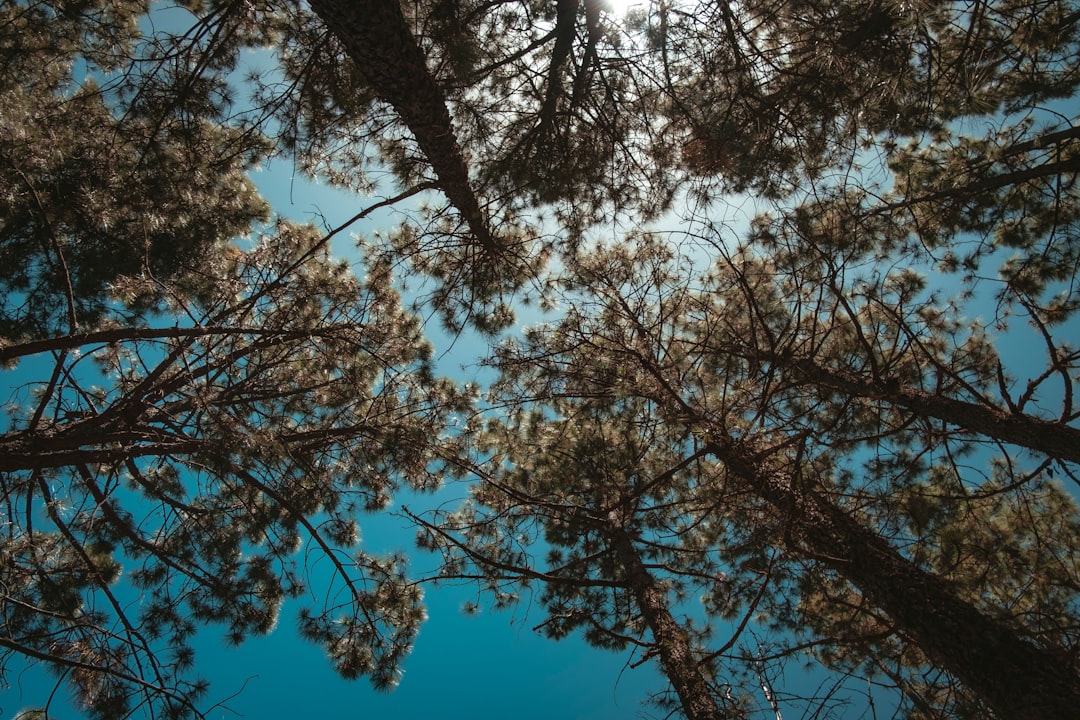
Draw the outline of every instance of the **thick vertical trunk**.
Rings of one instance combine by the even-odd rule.
[[[718,720],[728,717],[717,705],[710,688],[700,669],[686,632],[672,615],[668,607],[666,596],[644,564],[626,531],[620,526],[618,518],[613,516],[606,527],[612,547],[626,572],[625,580],[636,601],[656,644],[664,671],[679,697],[686,717],[690,720]]]
[[[1004,624],[979,612],[973,605],[955,596],[941,578],[925,571],[899,554],[895,549],[840,508],[811,490],[801,489],[787,473],[754,456],[750,450],[723,436],[712,440],[709,451],[756,494],[775,508],[786,520],[795,549],[808,552],[852,583],[877,607],[887,613],[901,631],[917,644],[928,656],[979,696],[1003,720],[1067,720],[1075,717],[1080,704],[1080,679],[1062,656],[1033,646]]]
[[[576,32],[577,15],[579,7],[579,0],[558,0],[556,11],[555,39],[547,75],[547,84],[544,103],[541,109],[537,132],[540,142],[546,142],[548,133],[555,120],[558,99],[562,91],[561,74],[563,64],[571,52]]]
[[[349,56],[380,99],[390,104],[414,136],[437,176],[440,187],[450,202],[461,214],[484,251],[494,252],[498,249],[470,182],[468,168],[454,132],[444,93],[427,68],[425,56],[410,31],[398,1],[390,0],[308,0],[312,9],[344,46]]]
[[[1036,451],[1057,459],[1080,462],[1080,429],[1022,414],[1011,414],[983,405],[954,399],[903,386],[883,387],[881,383],[846,372],[827,368],[808,360],[789,360],[773,357],[774,362],[788,363],[805,375],[810,382],[857,397],[882,397],[889,402],[923,416],[938,419],[965,430],[1004,442]]]

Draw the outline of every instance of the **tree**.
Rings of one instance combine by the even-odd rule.
[[[1076,57],[1079,14],[1071,2],[901,3],[881,0],[869,3],[747,2],[735,5],[704,2],[685,7],[679,3],[663,3],[652,17],[651,44],[663,57],[663,77],[671,97],[670,118],[685,139],[683,156],[690,170],[733,188],[751,187],[779,198],[825,181],[835,168],[861,162],[860,150],[903,138],[948,134],[947,125],[966,118],[1029,110],[1051,99],[1072,96],[1078,79],[1072,60]]]
[[[147,715],[198,716],[206,682],[193,676],[192,636],[205,624],[220,623],[232,643],[274,628],[282,603],[303,593],[307,576],[296,551],[306,541],[330,563],[321,603],[301,610],[300,632],[326,647],[337,670],[348,678],[366,674],[380,687],[392,686],[423,615],[419,591],[405,580],[401,557],[372,557],[358,546],[357,515],[383,507],[396,487],[429,488],[435,479],[430,448],[439,443],[445,416],[465,402],[463,393],[433,375],[418,320],[403,309],[387,266],[371,262],[364,281],[328,255],[329,234],[284,221],[266,226],[267,209],[245,173],[273,148],[258,129],[265,116],[233,111],[229,83],[242,49],[266,40],[254,10],[240,4],[214,6],[181,33],[147,31],[144,3],[34,3],[5,3],[2,12],[2,192],[0,348],[6,367],[44,371],[13,389],[0,436],[0,492],[4,508],[1,664],[40,661],[78,691],[80,700],[95,717],[119,717],[143,707]]]
[[[201,624],[222,623],[231,642],[273,629],[283,600],[301,595],[307,585],[294,553],[306,542],[331,564],[323,605],[302,609],[300,632],[325,646],[337,670],[348,678],[369,673],[377,685],[390,687],[423,617],[419,591],[403,576],[402,559],[370,557],[358,545],[357,514],[385,507],[391,491],[403,482],[422,489],[438,482],[429,463],[446,415],[465,402],[458,391],[432,377],[426,367],[428,349],[415,318],[402,311],[386,271],[373,268],[362,285],[347,266],[327,259],[320,233],[282,223],[248,253],[231,248],[169,289],[173,322],[162,325],[107,325],[94,331],[4,348],[8,360],[45,353],[54,367],[50,378],[30,386],[0,441],[7,526],[4,537],[4,649],[46,662],[78,687],[83,701],[96,717],[116,717],[143,703],[172,715],[196,714],[204,683],[186,678],[194,663],[190,640]],[[120,301],[153,280],[131,278],[115,286]]]
[[[343,608],[314,608],[301,618],[304,634],[327,645],[339,670],[389,684],[420,619],[418,591],[395,558],[374,559],[356,550],[352,517],[400,485],[427,486],[443,462],[477,474],[482,503],[435,535],[489,579],[545,582],[555,635],[580,622],[597,642],[655,647],[689,715],[707,717],[748,707],[748,692],[717,696],[717,677],[756,677],[766,656],[739,641],[752,617],[767,612],[779,659],[806,647],[835,671],[873,673],[902,689],[912,716],[1065,715],[1076,702],[1075,509],[1052,475],[1076,478],[1075,348],[1065,341],[1076,311],[1076,127],[1053,102],[1076,94],[1080,13],[1070,2],[661,2],[617,20],[598,2],[190,2],[178,31],[141,3],[28,1],[3,5],[0,167],[0,359],[49,357],[43,377],[28,386],[0,440],[6,524],[6,649],[56,666],[102,715],[136,703],[178,714],[195,711],[201,685],[183,676],[194,620],[225,622],[235,640],[270,628],[281,601],[300,588],[290,552],[304,534],[331,558]],[[480,457],[461,457],[469,435],[444,431],[446,413],[467,408],[467,392],[435,379],[414,318],[400,308],[391,271],[422,276],[419,303],[459,332],[467,323],[490,335],[511,326],[515,300],[562,295],[572,306],[562,322],[496,358],[505,379],[494,397],[522,414],[489,428]],[[272,228],[245,172],[265,159],[284,156],[309,175],[389,198],[367,206],[401,209],[403,222],[365,245],[368,277],[362,283],[323,254],[329,236],[284,222]],[[605,249],[596,230],[651,222],[678,204],[713,269],[701,279],[636,229]],[[682,620],[677,584],[710,583],[708,613],[744,619],[718,651]],[[770,206],[738,244],[719,231],[722,192],[749,189]],[[546,508],[533,530],[563,542],[568,559],[540,573],[507,532]],[[1046,365],[1034,374],[1011,366],[992,336],[1028,323],[1045,349]],[[142,615],[124,612],[121,568],[150,599]],[[956,280],[956,299],[928,290],[920,270]],[[274,57],[239,81],[251,50],[269,47]],[[956,318],[989,300],[987,323]],[[623,455],[608,459],[596,444],[616,438]],[[528,448],[552,465],[529,469]]]
[[[863,464],[859,450],[872,443],[882,455],[918,446],[921,428],[911,421],[895,421],[874,407],[881,397],[835,396],[835,377],[820,377],[738,350],[758,341],[782,355],[786,348],[822,342],[820,353],[852,363],[861,349],[852,321],[865,321],[869,313],[846,316],[823,312],[820,303],[834,300],[812,273],[796,288],[785,273],[745,252],[741,267],[731,260],[698,290],[677,270],[665,245],[641,237],[632,251],[624,245],[577,260],[567,282],[581,297],[566,318],[499,356],[510,408],[535,402],[537,417],[570,427],[590,424],[607,402],[621,413],[629,402],[650,403],[653,421],[669,427],[654,434],[658,446],[685,450],[688,458],[707,456],[719,463],[723,484],[751,498],[755,510],[743,512],[762,526],[757,542],[784,554],[792,582],[783,589],[804,601],[793,611],[791,598],[774,600],[776,618],[800,632],[829,626],[830,634],[812,640],[824,647],[837,642],[859,644],[859,634],[879,634],[870,644],[900,636],[920,649],[901,672],[921,673],[928,663],[958,679],[977,707],[1003,717],[1068,716],[1080,691],[1072,662],[1076,568],[1056,558],[1076,541],[1076,508],[1060,492],[1019,470],[965,490],[965,475],[951,497],[923,481],[921,494],[908,495],[908,507],[897,507],[890,493],[904,492],[905,482],[887,462],[866,462],[861,480],[849,466]],[[1012,527],[1016,551],[1050,570],[1016,597],[998,590],[1031,582],[1026,565],[1002,567],[989,547],[961,560],[945,541],[965,532],[977,548],[986,527],[1002,527],[1002,507],[985,501],[1005,493],[1038,525],[1068,533],[1051,542]],[[476,500],[493,504],[493,520],[480,522],[482,541],[506,504],[547,514],[552,506],[549,493],[518,491],[522,481],[493,484],[506,497],[492,502],[483,491]],[[885,367],[914,371],[915,363],[902,359],[934,344],[934,328],[904,327],[921,345],[891,342],[883,326],[872,336],[895,351]],[[731,495],[703,482],[695,513],[678,504],[681,521],[692,526],[732,512],[715,508]],[[938,358],[961,375],[973,349],[960,345],[952,355]],[[567,449],[555,455],[561,463],[582,462],[582,451]],[[845,656],[837,650],[822,650],[818,656],[844,666]],[[905,538],[897,537],[897,515],[910,514]],[[536,472],[525,459],[514,466],[523,478]],[[953,516],[932,530],[927,513]],[[519,556],[516,524],[505,530]],[[910,311],[898,303],[886,324]],[[848,586],[855,596],[844,599],[835,582]],[[977,427],[961,425],[965,436],[980,434]],[[921,472],[914,463],[900,469],[907,475]],[[651,493],[680,492],[647,484]],[[931,468],[930,477],[960,468]],[[520,451],[525,458],[538,451],[535,444]],[[925,703],[925,696],[913,691],[913,704]],[[592,476],[582,472],[580,480],[588,489]],[[558,583],[546,573],[535,579]],[[596,617],[596,605],[581,614]],[[885,292],[873,299],[884,306]]]
[[[499,249],[472,187],[467,166],[457,141],[443,93],[427,68],[425,57],[409,29],[399,4],[378,2],[346,3],[335,0],[315,0],[311,7],[345,46],[348,56],[379,99],[390,104],[413,135],[437,177],[439,186],[462,216],[476,242],[486,254],[495,255]]]
[[[741,716],[740,701],[715,694],[712,673],[701,661],[707,628],[694,628],[681,601],[695,589],[712,588],[724,566],[716,550],[708,548],[715,524],[697,521],[721,500],[716,493],[705,499],[700,488],[711,484],[710,471],[700,454],[687,453],[651,415],[648,403],[612,401],[597,397],[579,406],[554,400],[550,406],[534,409],[510,400],[507,423],[491,420],[474,441],[487,459],[481,466],[459,459],[459,470],[477,481],[470,502],[456,510],[412,517],[420,526],[419,545],[442,554],[442,566],[435,577],[439,582],[476,579],[504,605],[514,601],[524,587],[540,586],[539,600],[548,616],[535,627],[556,640],[580,629],[591,644],[611,651],[633,647],[646,660],[656,657],[672,686],[684,715],[695,720]]]
[[[432,300],[459,325],[477,316],[488,330],[508,316],[507,307],[476,305],[528,283],[548,247],[574,249],[593,225],[624,216],[640,223],[658,216],[686,189],[707,202],[721,191],[750,189],[782,200],[814,188],[816,194],[833,184],[835,168],[851,168],[864,160],[863,147],[886,148],[909,138],[920,149],[923,137],[949,138],[949,124],[996,113],[1030,115],[1046,101],[1071,95],[1080,79],[1075,71],[1080,17],[1070,3],[1049,0],[1037,3],[813,3],[659,3],[622,21],[605,15],[597,2],[519,3],[412,3],[406,12],[370,26],[397,28],[369,41],[359,6],[342,15],[340,3],[317,3],[315,8],[379,98],[391,104],[416,137],[442,184],[452,165],[459,200],[446,196],[468,218],[477,195],[490,197],[490,212],[500,211],[508,228],[550,209],[563,236],[534,245],[535,227],[504,234],[521,238],[496,267],[456,242],[444,243],[436,226],[423,233],[402,233],[395,250],[422,259],[417,266],[439,280]],[[444,147],[420,139],[403,109],[408,91],[427,104],[425,126],[438,128]],[[315,125],[319,134],[346,137],[368,111],[363,107]],[[378,89],[401,46],[409,48],[394,89]],[[415,163],[391,160],[401,178],[415,172]],[[468,148],[471,174],[458,163],[456,147]],[[471,295],[460,297],[461,285],[474,289]],[[405,67],[415,80],[404,84]]]
[[[109,310],[103,304],[107,285],[122,276],[147,272],[165,282],[220,243],[245,233],[252,223],[266,218],[267,209],[244,173],[265,149],[263,141],[219,121],[217,97],[222,80],[186,84],[183,99],[170,103],[155,94],[155,76],[151,76],[118,118],[113,92],[90,78],[76,79],[74,70],[77,60],[105,72],[124,71],[124,58],[140,44],[136,24],[144,9],[141,3],[101,3],[83,3],[77,10],[63,5],[5,3],[0,41],[4,50],[4,69],[0,76],[0,100],[5,130],[0,146],[0,268],[0,335],[7,338],[44,337],[91,326]],[[192,105],[200,112],[191,118]]]
[[[287,3],[191,5],[199,17],[188,32],[162,33],[128,66],[119,85],[153,128],[170,127],[163,117],[190,121],[207,113],[235,124],[244,143],[263,133],[272,143],[272,151],[293,154],[300,169],[366,191],[387,169],[408,193],[439,189],[452,206],[413,213],[385,247],[392,257],[435,279],[429,299],[455,329],[470,321],[488,332],[508,326],[512,294],[535,283],[550,250],[579,245],[590,228],[613,219],[650,220],[669,208],[684,189],[710,198],[719,189],[754,187],[778,198],[822,181],[832,168],[856,161],[860,143],[895,142],[924,133],[941,133],[948,122],[998,111],[1018,112],[1074,91],[1078,16],[1065,2],[908,5],[890,2],[829,4],[799,3],[662,3],[622,20],[606,13],[600,2],[435,2],[357,5],[326,0],[307,7]],[[235,103],[225,76],[236,67],[242,49],[274,46],[278,65],[253,78],[251,103]],[[104,68],[121,66],[123,55],[115,52],[106,62],[90,54]],[[541,220],[549,214],[562,230],[552,237]]]

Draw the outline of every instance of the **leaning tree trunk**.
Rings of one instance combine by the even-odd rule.
[[[495,253],[498,249],[470,182],[468,168],[455,134],[444,94],[427,67],[425,56],[409,29],[399,3],[393,0],[308,0],[312,9],[344,46],[349,56],[379,99],[390,104],[412,133],[438,178],[438,185],[450,202],[461,214],[480,246],[488,253]]]
[[[719,720],[730,717],[719,708],[707,681],[701,672],[697,659],[685,630],[673,617],[668,607],[665,594],[643,563],[629,536],[619,523],[618,513],[612,513],[604,527],[614,551],[626,573],[624,580],[633,595],[656,644],[664,671],[679,697],[684,713],[689,720]]]
[[[1035,647],[1003,623],[989,617],[953,593],[941,578],[924,570],[902,556],[884,540],[827,499],[809,489],[801,488],[787,472],[770,466],[769,462],[728,436],[710,437],[709,451],[752,491],[782,514],[796,549],[809,553],[853,584],[877,607],[887,613],[901,631],[913,640],[927,655],[976,694],[1003,720],[1072,720],[1080,707],[1080,679],[1064,655]]]
[[[769,359],[795,368],[811,382],[821,387],[837,390],[852,396],[882,398],[894,405],[905,408],[923,417],[935,418],[965,430],[1044,454],[1052,458],[1080,463],[1080,429],[1062,423],[1049,421],[1021,413],[1010,413],[985,405],[960,400],[885,381],[876,381],[847,372],[828,368],[806,359],[793,360],[770,354]]]

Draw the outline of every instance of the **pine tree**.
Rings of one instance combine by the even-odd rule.
[[[499,594],[506,583],[543,582],[553,637],[581,627],[595,644],[655,650],[689,716],[736,715],[751,708],[744,681],[760,682],[764,650],[744,644],[746,626],[764,617],[779,659],[809,647],[822,665],[896,685],[911,717],[1066,716],[1077,703],[1075,507],[1054,476],[1076,480],[1075,346],[1077,241],[1076,127],[1061,105],[1079,83],[1080,11],[1070,2],[659,2],[617,19],[599,2],[190,2],[181,29],[156,28],[144,2],[7,2],[0,25],[0,360],[46,368],[17,398],[0,440],[4,506],[4,659],[25,654],[66,673],[101,717],[145,704],[151,713],[196,714],[203,683],[190,678],[189,640],[198,623],[224,623],[234,641],[271,628],[281,603],[301,588],[292,553],[300,536],[317,544],[336,569],[328,606],[304,611],[302,633],[326,646],[338,671],[389,685],[420,621],[419,592],[397,558],[370,558],[355,543],[356,514],[383,506],[395,486],[429,487],[444,462],[477,477],[477,503],[456,516],[425,521],[453,576],[466,559]],[[570,305],[562,321],[498,352],[502,381],[492,396],[519,414],[489,426],[469,458],[470,433],[447,436],[445,415],[468,407],[466,393],[434,377],[416,318],[402,309],[390,268],[426,278],[419,303],[459,332],[467,323],[488,334],[510,327],[522,288]],[[363,283],[324,254],[328,236],[284,221],[273,227],[245,172],[278,155],[310,175],[385,198],[357,213],[393,205],[406,219],[379,239],[363,241],[368,273]],[[609,227],[642,226],[678,207],[699,267],[637,230],[606,244]],[[729,190],[749,190],[767,207],[739,243],[725,235],[719,214]],[[994,333],[1013,338],[1030,326],[1045,358],[1037,372],[1012,366]],[[683,619],[689,588],[704,591],[707,621],[742,619],[714,651],[706,630]],[[559,548],[541,571],[517,528]],[[270,47],[270,69],[239,78],[249,50]],[[119,597],[128,579],[150,600],[134,614]],[[955,298],[933,288],[920,273],[954,284]]]
[[[145,34],[143,3],[7,3],[2,10],[2,178],[0,349],[5,366],[26,374],[10,394],[0,437],[0,491],[7,520],[0,546],[3,580],[0,668],[16,668],[26,658],[44,665],[73,687],[91,716],[197,716],[208,685],[194,674],[193,636],[204,626],[218,625],[233,644],[274,629],[282,603],[303,593],[307,575],[299,547],[306,542],[333,567],[318,595],[326,602],[301,609],[300,633],[325,647],[337,671],[348,678],[367,674],[378,687],[392,687],[423,616],[420,593],[404,576],[402,557],[373,557],[359,546],[358,517],[383,508],[396,487],[428,488],[437,482],[431,448],[439,443],[446,416],[466,403],[462,392],[434,376],[418,319],[404,310],[388,267],[372,261],[362,282],[351,267],[328,256],[329,234],[284,221],[266,225],[268,210],[245,173],[272,148],[250,118],[232,107],[227,82],[242,49],[266,38],[250,9],[235,3],[210,10],[189,32]]]
[[[669,681],[684,715],[697,720],[744,716],[742,701],[717,694],[710,667],[702,662],[707,627],[697,626],[686,607],[689,595],[710,589],[724,566],[716,550],[708,548],[713,523],[694,521],[704,512],[701,503],[716,504],[716,496],[703,501],[699,487],[710,484],[713,471],[699,454],[684,455],[646,403],[597,398],[595,402],[530,408],[507,396],[508,422],[491,421],[473,441],[487,458],[479,466],[459,459],[459,469],[478,480],[470,502],[456,511],[413,517],[420,525],[419,545],[441,553],[443,564],[435,580],[478,579],[500,606],[514,602],[523,589],[535,587],[547,617],[535,626],[555,640],[579,630],[593,646],[610,650],[636,649],[644,660],[655,658]]]
[[[1045,461],[1030,474],[1018,467],[982,482],[956,464],[923,468],[937,429],[933,415],[909,404],[896,404],[915,418],[894,418],[888,409],[896,394],[838,393],[834,378],[744,351],[755,341],[782,358],[789,347],[819,348],[823,356],[858,363],[861,332],[894,352],[877,360],[885,369],[915,373],[918,354],[927,347],[947,347],[931,328],[906,327],[922,344],[900,345],[884,331],[900,317],[921,317],[899,302],[873,335],[852,326],[870,315],[822,313],[835,302],[857,302],[850,294],[835,299],[810,268],[803,294],[791,295],[793,276],[746,253],[741,266],[726,262],[696,290],[662,243],[641,236],[633,249],[622,245],[578,259],[569,278],[576,307],[547,331],[536,331],[523,346],[509,346],[498,359],[509,394],[499,406],[536,404],[536,415],[573,426],[590,423],[604,403],[649,402],[651,416],[664,425],[655,442],[718,462],[723,480],[698,490],[699,515],[682,506],[684,524],[715,522],[731,516],[708,502],[717,485],[729,490],[712,498],[719,505],[734,492],[752,504],[741,516],[754,522],[759,554],[771,548],[785,555],[788,583],[771,590],[775,622],[809,638],[823,660],[843,669],[850,660],[834,643],[862,648],[855,665],[888,656],[916,678],[930,665],[960,681],[960,710],[911,680],[896,680],[915,706],[941,702],[939,712],[991,712],[1000,717],[1068,717],[1079,693],[1074,657],[1075,567],[1067,558],[1078,526],[1075,505],[1041,477]],[[1011,536],[1017,554],[1046,569],[1033,584],[1025,564],[1001,564],[994,529]],[[1005,517],[1025,514],[1058,533],[1053,540],[1003,525]],[[950,363],[957,378],[980,356],[962,344],[931,369]],[[949,452],[959,454],[982,430],[960,422],[961,432],[949,440]],[[516,495],[507,490],[513,502],[549,508],[548,496]],[[897,655],[892,641],[913,643],[918,652]],[[721,548],[741,545],[722,533],[711,541]],[[574,462],[581,452],[567,449],[558,461]],[[873,306],[883,311],[887,294],[875,295]],[[962,536],[974,543],[969,551],[956,548]]]
[[[173,321],[159,326],[106,324],[96,331],[4,347],[6,359],[27,362],[43,355],[52,371],[25,394],[0,441],[3,495],[10,522],[4,538],[4,648],[42,661],[68,676],[95,717],[115,717],[143,704],[171,714],[194,714],[205,684],[187,677],[195,662],[189,642],[200,625],[220,624],[233,644],[275,628],[282,601],[302,594],[306,580],[296,550],[306,543],[330,562],[333,572],[318,594],[327,604],[302,609],[301,634],[325,646],[337,671],[349,678],[369,674],[377,686],[392,686],[423,617],[419,591],[403,577],[402,559],[371,557],[358,546],[358,515],[385,507],[394,489],[405,483],[421,490],[437,484],[431,452],[448,414],[466,402],[455,388],[433,378],[427,365],[429,350],[415,318],[402,310],[388,274],[375,268],[361,284],[348,266],[328,260],[318,232],[282,223],[250,252],[228,249],[169,289]],[[117,283],[118,302],[154,280],[132,278]],[[139,592],[143,601],[133,606],[122,598]]]
[[[220,120],[219,95],[223,79],[187,83],[182,97],[167,105],[160,95],[158,75],[149,75],[133,100],[117,107],[115,94],[124,92],[123,79],[103,85],[90,70],[109,77],[127,70],[123,60],[142,48],[136,25],[145,9],[141,3],[89,3],[74,7],[41,3],[4,5],[0,43],[5,57],[0,75],[0,121],[6,129],[0,142],[0,294],[0,335],[13,339],[49,336],[90,327],[106,312],[107,286],[121,276],[148,273],[165,282],[220,243],[245,233],[252,223],[266,218],[267,209],[244,173],[266,148],[262,140]]]

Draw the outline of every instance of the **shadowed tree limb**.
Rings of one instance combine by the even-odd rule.
[[[486,253],[496,254],[501,246],[491,232],[470,181],[468,167],[456,137],[444,93],[428,69],[425,56],[409,29],[399,3],[376,0],[310,0],[310,6],[338,39],[379,99],[391,105],[414,137],[438,178],[439,188],[462,216],[476,240]]]

